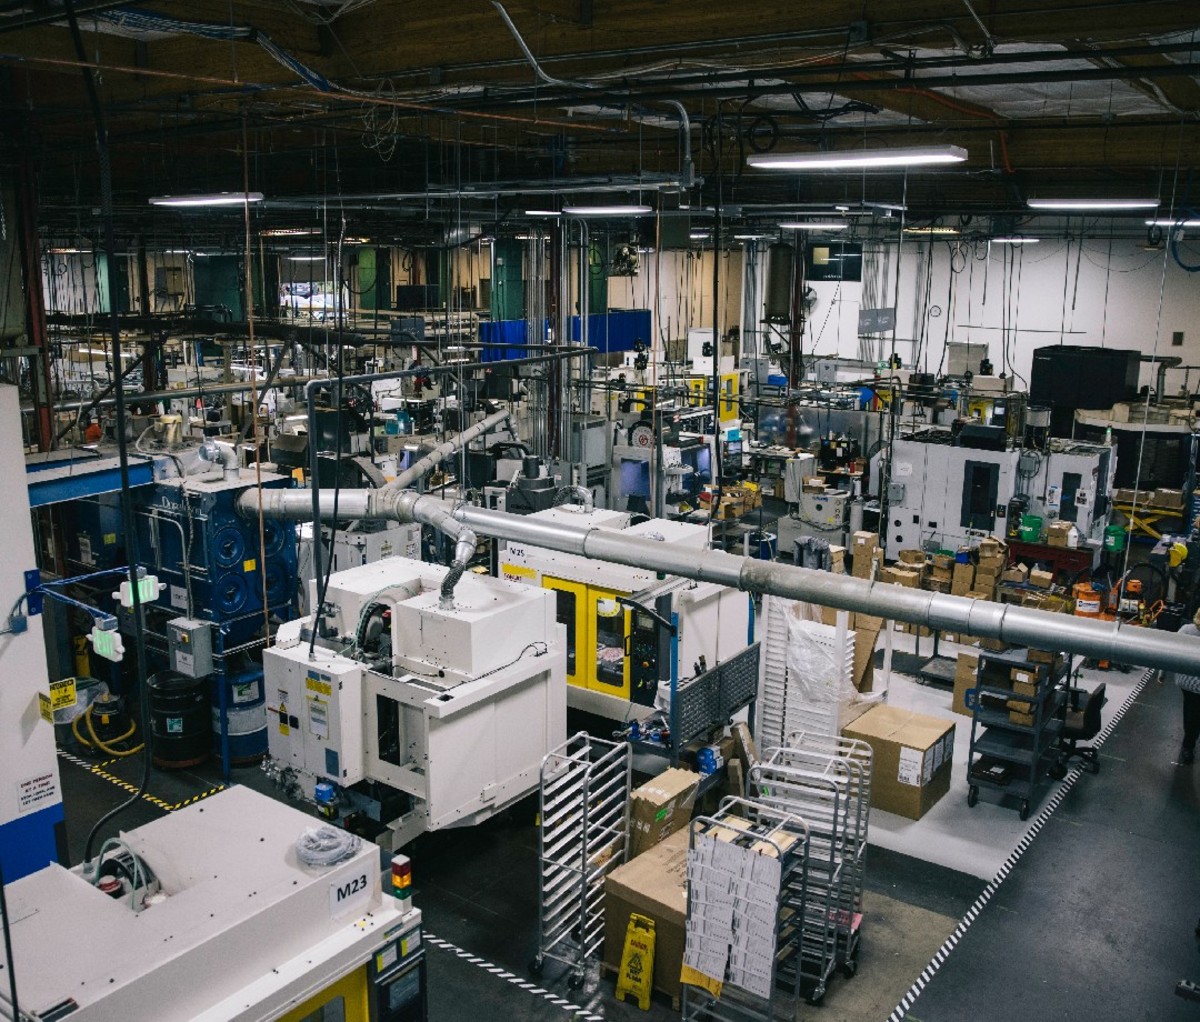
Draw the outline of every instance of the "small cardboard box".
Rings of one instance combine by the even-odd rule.
[[[1005,570],[1001,576],[1001,581],[1007,583],[1024,584],[1028,582],[1029,574],[1029,566],[1023,564],[1017,564]]]
[[[932,578],[926,580],[924,588],[928,591],[946,594],[951,593],[953,584],[951,581]]]
[[[1033,714],[1019,711],[1014,709],[1009,709],[1008,715],[1011,722],[1025,726],[1033,726],[1035,719]]]
[[[689,834],[684,828],[645,853],[616,868],[605,880],[605,935],[603,961],[607,969],[615,973],[619,970],[626,931],[631,914],[635,912],[655,921],[655,945],[653,979],[653,988],[673,999],[681,996],[680,977],[684,950],[687,903],[687,866]]]
[[[982,589],[978,588],[974,588],[966,594],[969,598],[988,601],[994,601],[995,592],[993,588]]]
[[[1013,680],[1013,689],[1014,693],[1021,696],[1030,697],[1036,696],[1037,692],[1037,684]]]
[[[862,550],[874,550],[878,545],[878,536],[873,532],[862,530],[853,533],[851,539],[852,553],[857,554]]]
[[[967,653],[959,653],[956,664],[952,710],[956,713],[971,716],[972,712],[966,705],[965,699],[967,690],[975,687],[978,661],[978,655]]]
[[[1008,545],[1004,540],[994,536],[989,536],[980,541],[977,552],[980,557],[997,556],[1007,556]]]
[[[954,555],[943,553],[935,553],[932,557],[933,566],[937,569],[952,570],[955,562]]]
[[[1011,648],[1010,644],[1002,640],[988,637],[979,640],[979,644],[982,649],[991,652],[1005,652]]]
[[[748,724],[744,722],[736,722],[730,726],[734,747],[734,755],[742,768],[744,775],[748,775],[751,768],[759,763],[759,757],[755,743]]]
[[[920,588],[921,575],[920,571],[912,568],[907,568],[898,565],[882,568],[879,581],[911,588]]]
[[[857,552],[853,554],[853,563],[851,567],[851,572],[854,578],[875,578],[883,566],[883,552],[880,548],[868,549],[860,547]]]
[[[1048,524],[1045,531],[1045,541],[1048,546],[1067,548],[1072,527],[1071,523],[1059,522]]]
[[[632,791],[630,807],[631,857],[636,857],[686,826],[690,819],[692,807],[701,776],[693,771],[676,768],[671,768]]]
[[[952,564],[940,565],[936,562],[927,569],[929,578],[936,580],[949,583],[954,578],[955,574]]]
[[[1048,589],[1053,586],[1054,578],[1053,572],[1035,569],[1030,572],[1029,580],[1029,584],[1037,588],[1044,589]]]
[[[952,578],[956,586],[964,582],[967,584],[965,591],[969,591],[973,586],[976,572],[975,566],[969,563],[955,563],[952,569]]]
[[[871,803],[874,808],[918,820],[948,791],[952,766],[955,726],[953,722],[882,704],[873,707],[842,730],[845,736],[866,741],[873,749],[874,761]]]
[[[991,555],[982,555],[978,558],[977,565],[977,571],[995,574],[999,574],[1004,570],[1007,560],[1006,555],[1000,554],[995,554]]]
[[[1029,648],[1026,655],[1028,660],[1037,663],[1044,663],[1050,665],[1056,669],[1061,668],[1065,660],[1064,654],[1032,648]]]
[[[906,565],[915,565],[920,566],[924,565],[926,558],[923,550],[915,549],[899,550],[899,562]]]
[[[1184,502],[1182,490],[1175,489],[1155,488],[1150,502],[1157,507],[1177,509],[1182,509]]]
[[[950,591],[952,595],[961,596],[968,596],[973,587],[973,581],[970,583],[960,583],[956,581],[951,583],[951,587]]]
[[[1146,491],[1140,491],[1130,488],[1118,488],[1114,491],[1113,498],[1114,503],[1132,505],[1135,501],[1135,496],[1139,496],[1144,500],[1146,496]]]
[[[1010,677],[1013,682],[1036,687],[1037,681],[1037,675],[1036,671],[1023,668],[1015,667],[1010,669]]]

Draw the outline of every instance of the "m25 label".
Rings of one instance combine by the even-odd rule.
[[[329,891],[330,914],[333,919],[352,914],[359,914],[368,906],[371,896],[371,887],[367,874],[365,872],[344,874],[330,882]]]

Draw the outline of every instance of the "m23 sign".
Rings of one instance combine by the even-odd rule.
[[[371,899],[372,889],[367,873],[363,872],[345,874],[331,881],[329,888],[329,899],[331,918],[337,918],[351,914],[358,914],[367,907]]]

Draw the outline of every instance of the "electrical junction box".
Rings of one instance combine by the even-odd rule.
[[[210,622],[186,618],[176,618],[167,623],[168,650],[171,669],[180,674],[193,678],[205,677],[213,673],[212,626]]]

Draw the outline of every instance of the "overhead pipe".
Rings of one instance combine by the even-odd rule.
[[[460,504],[410,492],[386,507],[372,501],[372,491],[344,491],[338,518],[395,517],[404,522],[437,522],[440,529],[446,514],[474,533],[617,564],[639,567],[662,573],[924,626],[1039,648],[1172,671],[1193,672],[1200,661],[1200,640],[1152,629],[1105,622],[887,584],[728,553],[675,546],[610,529],[590,528]],[[303,495],[274,490],[263,493],[265,517],[303,518]]]
[[[591,91],[602,88],[600,84],[577,80],[562,79],[552,76],[543,69],[523,38],[504,6],[497,0],[492,0],[493,5],[504,22],[537,77],[547,84],[564,88]],[[695,183],[695,174],[692,156],[690,133],[690,121],[686,110],[680,100],[668,99],[665,103],[675,108],[679,117],[679,131],[681,135],[680,187],[685,190],[690,189]]]

